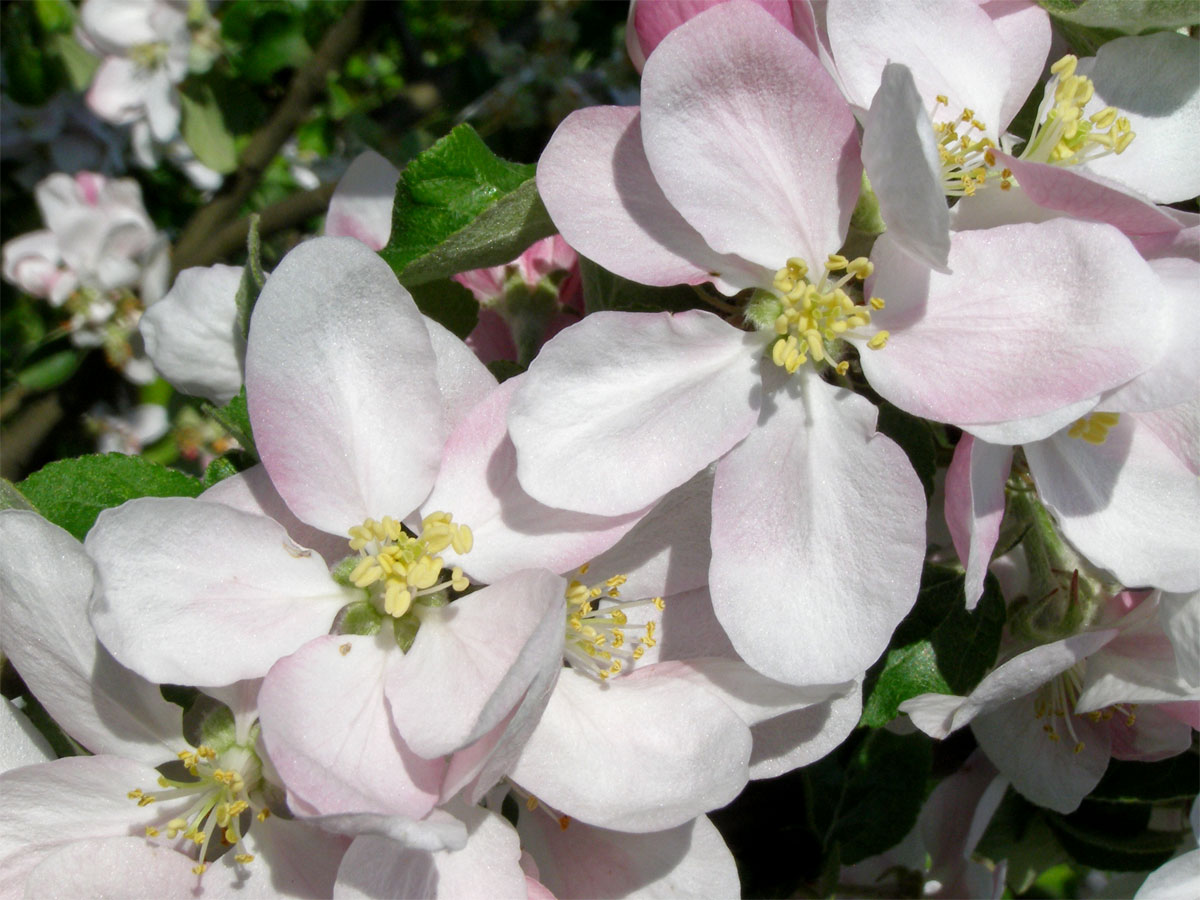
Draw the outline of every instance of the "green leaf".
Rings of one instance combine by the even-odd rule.
[[[1137,871],[1157,868],[1171,857],[1185,836],[1185,831],[1158,831],[1147,828],[1151,810],[1149,806],[1136,804],[1098,804],[1085,801],[1077,811],[1069,816],[1046,813],[1046,821],[1057,838],[1073,859],[1082,864],[1111,871]]]
[[[510,262],[531,244],[555,231],[536,191],[533,166],[508,162],[494,155],[470,125],[462,124],[410,162],[397,182],[391,238],[380,253],[408,288],[463,271]]]
[[[907,455],[924,488],[927,502],[931,499],[934,487],[934,477],[937,468],[936,445],[931,427],[926,421],[906,413],[885,401],[880,403],[877,430],[894,440]]]
[[[265,281],[261,263],[261,242],[259,232],[260,215],[251,213],[247,238],[247,261],[244,266],[235,299],[239,326],[243,339],[248,338],[251,315]]]
[[[205,402],[202,407],[203,411],[217,421],[238,443],[245,452],[254,458],[258,457],[248,413],[245,387],[243,386],[240,392],[224,406],[219,408]]]
[[[129,499],[148,496],[174,496],[195,497],[204,488],[199,479],[150,462],[141,457],[110,453],[56,461],[27,477],[16,487],[50,521],[82,540],[102,510],[120,505]]]
[[[48,390],[61,384],[68,380],[78,367],[82,357],[76,349],[69,349],[54,353],[30,365],[17,374],[17,381],[25,387],[34,390]]]
[[[460,338],[464,339],[474,328],[478,321],[479,305],[475,298],[465,287],[447,278],[437,281],[418,285],[409,289],[420,311],[440,323]]]
[[[222,456],[215,459],[207,466],[202,479],[203,488],[206,489],[238,473],[239,469],[228,457]]]
[[[898,706],[905,700],[924,693],[966,694],[976,686],[995,661],[1005,618],[1005,606],[997,582],[990,574],[985,582],[984,592],[975,610],[967,612],[963,598],[963,575],[942,567],[926,566],[915,606],[897,628],[877,676],[869,676],[865,688],[866,698],[861,724],[876,727],[885,725],[898,714]]]
[[[34,0],[33,4],[38,20],[47,33],[67,31],[71,29],[75,22],[75,13],[71,4],[65,0]]]
[[[0,510],[14,509],[38,512],[35,507],[16,487],[13,483],[4,478],[0,478]]]
[[[181,135],[201,163],[218,172],[228,174],[237,168],[237,151],[233,137],[226,126],[223,112],[211,87],[206,84],[191,83],[181,87],[182,110]]]
[[[1117,803],[1148,803],[1160,801],[1185,801],[1195,797],[1200,791],[1200,762],[1194,749],[1162,761],[1150,762],[1112,760],[1101,781],[1089,796],[1089,800],[1098,800]]]
[[[1200,24],[1200,5],[1193,0],[1081,0],[1039,0],[1040,5],[1057,19],[1076,25],[1113,30],[1125,34],[1137,34],[1149,31],[1175,29]]]
[[[588,259],[580,256],[579,260],[585,308],[588,313],[604,310],[612,310],[636,312],[665,311],[675,312],[704,306],[699,289],[688,284],[664,288],[645,285],[626,279],[607,270]]]
[[[71,88],[77,92],[82,92],[88,87],[101,60],[82,47],[71,32],[49,34],[46,39],[46,45],[49,54],[57,57],[63,68]]]
[[[925,795],[925,787],[932,763],[931,741],[922,734],[900,736],[884,730],[875,730],[860,741],[849,740],[832,754],[808,769],[813,819],[827,852],[837,846],[843,865],[850,865],[890,848],[902,840],[914,825]]]

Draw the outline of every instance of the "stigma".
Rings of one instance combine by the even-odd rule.
[[[190,777],[186,779],[171,779],[162,774],[158,779],[159,790],[151,794],[138,787],[126,795],[143,807],[159,802],[191,797],[192,803],[184,813],[159,824],[147,826],[145,831],[148,838],[164,834],[169,839],[181,838],[198,847],[196,864],[191,871],[199,876],[206,871],[209,863],[214,837],[220,842],[215,846],[231,847],[236,862],[245,865],[255,859],[244,847],[243,814],[251,810],[259,821],[265,821],[270,811],[250,798],[262,783],[262,764],[250,747],[234,745],[219,753],[210,746],[203,744],[193,750],[180,751],[178,758]]]
[[[642,633],[634,637],[627,637],[628,621],[626,610],[638,607],[652,606],[660,611],[666,606],[662,597],[630,601],[620,600],[620,588],[627,580],[625,575],[616,575],[601,583],[589,586],[577,580],[570,580],[565,593],[567,608],[564,660],[573,667],[602,682],[623,671],[658,642],[655,636],[657,624],[653,619],[640,627]],[[579,575],[587,574],[587,565],[579,569]]]
[[[804,259],[792,258],[776,273],[773,283],[775,291],[773,328],[777,336],[771,354],[773,362],[792,375],[803,365],[810,362],[814,366],[829,364],[840,375],[846,375],[850,363],[840,359],[840,343],[871,323],[871,311],[884,308],[884,300],[875,296],[857,305],[843,287],[855,280],[862,282],[873,273],[873,265],[864,256],[849,260],[843,256],[831,254],[824,263],[822,277],[815,283],[808,278],[809,268]],[[888,340],[888,331],[878,330],[866,342],[871,350],[881,349]]]
[[[382,601],[383,612],[396,618],[404,616],[416,598],[450,587],[459,591],[467,589],[469,582],[459,567],[452,567],[449,578],[442,580],[444,563],[439,554],[449,547],[462,556],[473,547],[473,537],[469,526],[453,523],[451,513],[433,512],[422,520],[419,534],[411,535],[394,519],[389,516],[380,521],[368,518],[362,525],[349,529],[349,548],[359,554],[359,561],[349,574],[349,579],[355,586],[369,590]]]

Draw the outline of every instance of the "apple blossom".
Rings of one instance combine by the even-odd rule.
[[[181,736],[180,709],[163,699],[157,687],[119,665],[97,642],[87,622],[86,609],[94,578],[93,565],[76,539],[31,511],[0,511],[0,578],[3,584],[4,648],[30,689],[67,733],[98,755],[69,758],[11,769],[0,776],[5,812],[0,829],[0,858],[4,860],[3,892],[68,892],[76,862],[120,859],[113,872],[134,873],[133,858],[155,859],[159,864],[141,872],[145,890],[156,891],[189,872],[192,888],[200,875],[206,890],[248,882],[253,895],[301,895],[323,883],[331,886],[344,845],[299,823],[272,817],[265,797],[277,789],[266,783],[255,747],[253,717],[229,717],[227,727],[207,732],[220,743],[190,748]],[[214,834],[235,847],[209,873]],[[243,808],[259,813],[248,834],[239,821]],[[169,777],[151,767],[181,761],[184,769]]]
[[[899,708],[925,733],[940,738],[969,723],[984,752],[1020,793],[1038,804],[1060,812],[1072,812],[1102,777],[1110,758],[1152,760],[1179,754],[1191,746],[1192,728],[1160,709],[1159,704],[1200,699],[1200,694],[1183,679],[1160,620],[1158,596],[1152,595],[1143,600],[1116,597],[1102,616],[1071,636],[1023,650],[1017,640],[1007,660],[989,673],[967,698],[929,693],[904,701]]]

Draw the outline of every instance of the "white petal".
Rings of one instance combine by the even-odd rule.
[[[92,752],[117,754],[155,765],[174,756],[181,731],[180,708],[164,700],[157,686],[118,664],[98,642],[87,617],[87,604],[93,588],[93,566],[78,540],[30,511],[0,511],[0,605],[4,619],[3,648],[29,688],[61,727]]]
[[[469,831],[466,845],[461,850],[430,853],[406,848],[380,837],[367,836],[356,839],[344,858],[332,896],[338,899],[396,897],[446,898],[452,900],[480,897],[521,900],[526,897],[525,876],[519,864],[521,849],[515,829],[502,817],[477,807],[464,812]]]
[[[880,211],[894,240],[917,259],[938,270],[945,271],[950,247],[949,212],[940,179],[940,163],[931,121],[913,82],[911,73],[904,65],[889,63],[883,70],[879,89],[864,120],[862,159],[868,177],[879,201]]]
[[[1187,683],[1194,687],[1200,687],[1200,593],[1185,594],[1163,594],[1160,599],[1160,610],[1164,629],[1174,646],[1178,668]]]
[[[348,813],[375,813],[419,820],[436,804],[444,761],[421,759],[396,736],[383,690],[388,668],[400,655],[388,628],[374,636],[328,635],[316,639],[275,665],[264,680],[259,699],[264,744],[271,760],[288,789],[290,807],[299,814],[309,816]]]
[[[801,375],[765,401],[759,427],[718,464],[713,501],[713,556],[709,575],[714,609],[738,653],[751,665],[772,678],[796,684],[833,684],[858,678],[885,649],[895,627],[915,602],[924,552],[925,494],[903,451],[892,440],[875,432],[877,410],[865,398],[829,385],[816,376]]]
[[[735,862],[718,831],[704,815],[671,829],[644,834],[635,834],[599,828],[571,820],[564,829],[556,819],[539,809],[530,812],[522,811],[517,825],[523,842],[538,864],[539,878],[558,900],[588,900],[596,897],[658,899],[672,898],[735,898],[741,896]]]
[[[1177,592],[1200,589],[1200,483],[1155,433],[1138,422],[1136,414],[1124,414],[1099,446],[1063,433],[1024,449],[1044,504],[1054,513],[1065,537],[1094,563],[1108,569],[1125,585],[1150,585]]]
[[[356,157],[344,174],[331,198],[325,224],[325,235],[353,237],[361,241],[373,250],[379,250],[388,243],[391,230],[395,188],[401,173],[381,155],[369,149]]]
[[[704,811],[725,805],[746,783],[751,745],[749,729],[716,694],[683,678],[654,676],[654,666],[601,684],[570,668],[562,673],[547,708],[510,775],[513,781],[551,807],[590,824],[636,832],[654,831],[679,825]],[[607,778],[598,778],[587,768],[564,764],[564,760],[602,759]],[[620,790],[614,790],[611,779],[619,780]]]
[[[226,403],[241,390],[245,344],[238,321],[236,296],[242,275],[238,267],[217,265],[207,268],[191,268],[180,273],[170,291],[144,313],[139,322],[147,353],[165,378],[185,393],[207,398],[218,404]]]
[[[300,519],[329,533],[343,533],[370,517],[403,519],[419,505],[433,483],[444,432],[441,395],[436,380],[435,359],[423,317],[386,263],[359,241],[347,238],[318,238],[300,245],[285,257],[265,284],[254,309],[246,363],[247,398],[257,446],[277,490]]]
[[[984,582],[997,540],[1005,508],[1004,486],[1011,466],[1012,452],[1011,447],[995,445],[964,435],[955,449],[955,453],[946,477],[946,518],[956,551],[966,570],[964,588],[968,610],[974,609],[982,595]]]
[[[1134,900],[1192,900],[1200,891],[1200,850],[1192,850],[1169,861],[1150,873],[1134,896]]]
[[[515,706],[538,675],[548,668],[560,668],[566,614],[563,579],[545,570],[525,570],[442,608],[421,612],[421,626],[409,651],[395,661],[387,674],[386,693],[397,731],[414,751],[427,758],[444,755],[469,745],[495,727]]]
[[[264,675],[273,663],[314,637],[327,633],[337,611],[359,594],[332,581],[322,558],[295,545],[280,525],[265,517],[243,513],[223,505],[184,498],[142,498],[102,512],[87,539],[86,548],[97,566],[97,584],[89,615],[100,639],[119,660],[152,681],[200,686],[221,685]]]
[[[488,584],[523,569],[537,567],[564,573],[597,556],[618,541],[644,514],[640,510],[613,517],[574,512],[547,506],[530,497],[518,482],[516,452],[508,436],[506,420],[511,398],[526,376],[519,376],[506,381],[472,408],[447,440],[437,481],[421,512],[446,511],[471,528],[475,541],[471,551],[460,556],[449,549],[442,555],[448,565],[460,565],[471,578]]]
[[[599,312],[561,332],[543,347],[512,401],[509,419],[510,435],[517,451],[518,475],[523,489],[547,505],[605,515],[617,515],[645,508],[732,448],[752,428],[759,404],[758,347],[763,342],[755,336],[744,334],[708,312],[690,311],[677,314]]]
[[[487,368],[465,343],[443,326],[427,316],[423,316],[436,359],[436,376],[442,397],[446,428],[451,430],[463,420],[473,407],[497,387],[497,381]]]

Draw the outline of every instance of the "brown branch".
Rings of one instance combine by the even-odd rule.
[[[345,16],[329,29],[311,60],[296,73],[282,102],[265,125],[254,134],[241,156],[238,168],[211,203],[197,211],[184,229],[174,250],[173,263],[175,271],[192,266],[206,264],[200,261],[210,256],[205,248],[235,216],[258,183],[270,162],[307,113],[315,95],[325,87],[327,73],[337,68],[355,46],[365,11],[365,3],[361,0],[349,8]]]
[[[325,210],[328,205],[336,184],[331,182],[309,191],[291,195],[260,211],[259,233],[263,237],[300,224]],[[245,216],[220,228],[207,242],[196,251],[188,266],[208,266],[227,258],[246,246],[250,217]]]

